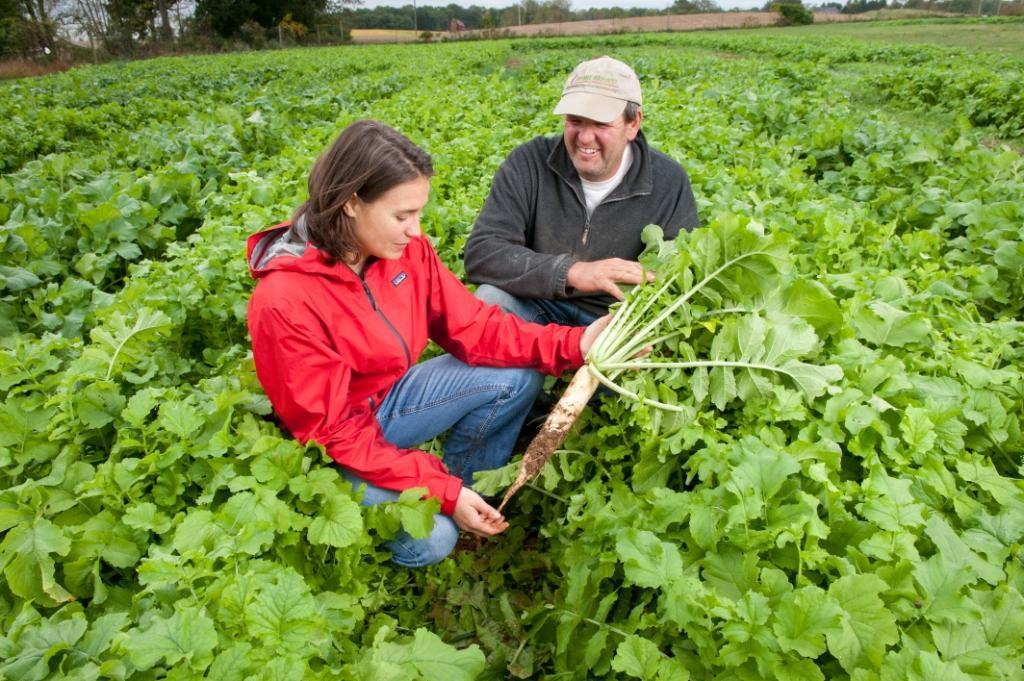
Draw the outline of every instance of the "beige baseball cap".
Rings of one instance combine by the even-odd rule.
[[[640,84],[635,72],[625,63],[607,56],[601,57],[580,63],[569,76],[563,89],[561,100],[554,110],[554,114],[579,116],[603,123],[610,123],[623,113],[627,102],[642,104]]]

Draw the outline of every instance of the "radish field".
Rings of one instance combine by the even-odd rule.
[[[1024,680],[1024,60],[994,53],[811,37],[762,36],[752,31],[295,50],[113,64],[0,85],[0,673],[0,680],[212,679],[550,679],[950,681]],[[302,199],[311,162],[348,122],[369,116],[396,127],[432,154],[436,172],[422,224],[443,259],[461,277],[462,246],[499,163],[518,144],[561,127],[551,110],[573,65],[605,53],[633,64],[644,86],[644,130],[651,144],[678,160],[690,174],[703,226],[659,255],[682,273],[745,240],[770,243],[773,265],[764,278],[736,279],[685,306],[671,342],[654,353],[669,366],[623,375],[618,392],[585,413],[557,453],[504,510],[512,528],[489,541],[464,541],[444,563],[418,571],[393,567],[381,545],[401,527],[423,533],[436,505],[409,496],[394,504],[364,509],[318,446],[302,447],[278,430],[253,369],[244,321],[250,281],[243,248],[248,234],[287,218]],[[727,368],[769,355],[827,372],[811,390],[786,375]],[[479,489],[499,496],[516,476],[519,451],[507,467],[484,475]],[[723,364],[689,371],[674,365],[709,357]]]

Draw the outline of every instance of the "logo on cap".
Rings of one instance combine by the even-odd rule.
[[[620,61],[607,56],[583,62],[576,67],[568,78],[562,92],[562,98],[553,113],[560,115],[574,115],[602,122],[611,122],[623,112],[627,102],[643,103],[639,81],[634,71],[627,65]]]

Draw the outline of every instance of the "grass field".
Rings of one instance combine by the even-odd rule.
[[[837,37],[884,43],[911,43],[928,44],[972,50],[996,52],[1024,58],[1024,23],[1001,23],[989,24],[952,22],[948,20],[934,20],[917,22],[869,22],[818,24],[812,26],[762,29],[763,34],[808,37]]]

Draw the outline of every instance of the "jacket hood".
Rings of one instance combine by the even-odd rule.
[[[328,264],[322,252],[310,243],[304,216],[294,223],[284,222],[249,236],[247,243],[247,261],[251,276],[258,279],[274,271],[290,271],[330,277],[350,281],[355,274],[347,267]]]

